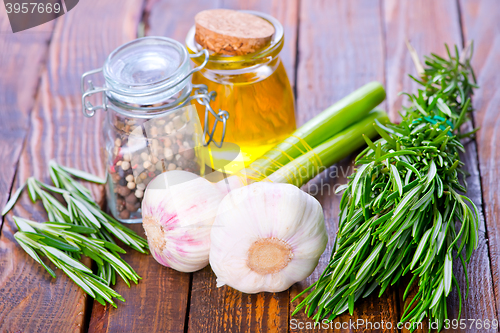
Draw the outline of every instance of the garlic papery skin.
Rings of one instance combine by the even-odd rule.
[[[326,231],[322,207],[316,199],[292,185],[261,182],[232,190],[222,201],[211,232],[210,264],[217,277],[217,287],[227,285],[245,293],[276,292],[286,290],[294,283],[304,279],[312,273],[326,247],[328,237]]]
[[[151,252],[156,261],[163,265],[182,272],[192,272],[203,268],[209,263],[210,235],[211,227],[216,216],[219,204],[226,193],[214,184],[199,176],[189,172],[178,170],[161,173],[149,183],[144,195],[142,206],[143,225]]]

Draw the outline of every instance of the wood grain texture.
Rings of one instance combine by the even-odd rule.
[[[194,16],[199,12],[203,10],[218,8],[241,10],[253,10],[263,12],[271,15],[280,21],[284,28],[285,38],[285,44],[281,52],[280,56],[287,71],[292,87],[295,82],[295,72],[298,10],[298,0],[282,1],[284,0],[272,0],[268,1],[256,0],[247,1],[199,0],[184,2],[178,2],[166,0],[148,0],[146,10],[148,19],[147,26],[147,35],[157,35],[170,37],[184,43],[186,35],[189,30],[194,24]],[[182,12],[182,16],[177,14]]]
[[[384,84],[384,47],[380,5],[380,1],[345,1],[337,0],[332,2],[326,1],[303,1],[299,11],[300,15],[299,42],[297,76],[297,125],[301,125],[324,109],[361,86],[373,80],[377,80]]]
[[[215,276],[208,267],[204,270],[194,273],[193,277],[188,329],[193,332],[207,331],[214,332],[218,331],[235,332],[242,331],[251,328],[256,331],[286,331],[288,319],[288,293],[278,294],[245,295],[227,287],[215,289]],[[293,75],[295,63],[295,48],[297,9],[297,1],[287,3],[280,1],[253,1],[249,2],[239,1],[224,2],[199,0],[181,4],[171,1],[150,1],[147,6],[148,16],[147,34],[168,36],[183,42],[187,32],[194,23],[194,17],[199,11],[212,8],[222,8],[256,10],[268,13],[277,17],[284,25],[286,37],[286,42],[283,53],[283,61],[293,83]],[[184,15],[177,15],[180,11]]]
[[[11,30],[8,17],[4,6],[0,6],[0,117],[1,121],[0,126],[0,160],[4,162],[0,164],[0,204],[2,208],[8,200],[19,158],[29,125],[29,114],[33,107],[41,72],[45,62],[49,43],[54,25],[53,21],[31,29],[14,34]],[[1,217],[0,222],[0,233],[3,221]]]
[[[500,189],[499,181],[500,177],[500,169],[497,164],[500,160],[500,152],[497,147],[500,139],[500,96],[499,92],[500,80],[498,73],[500,66],[500,4],[496,1],[480,0],[459,1],[461,11],[464,39],[474,41],[474,54],[472,62],[480,88],[476,90],[473,100],[473,104],[475,108],[474,119],[474,125],[481,128],[476,137],[479,168],[481,178],[483,205],[486,220],[487,244],[491,266],[495,295],[497,316],[500,317]],[[481,251],[485,257],[488,251]]]
[[[193,274],[192,292],[189,319],[189,332],[287,332],[288,326],[288,291],[276,293],[245,294],[226,286],[216,288],[216,278],[209,266],[202,270]]]
[[[20,159],[15,188],[30,175],[49,183],[47,165],[49,160],[54,157],[58,162],[104,176],[104,167],[101,162],[101,128],[103,121],[102,114],[93,119],[85,119],[81,113],[80,76],[84,71],[101,66],[107,54],[117,46],[135,37],[137,23],[141,13],[141,2],[133,0],[125,1],[89,1],[82,2],[67,14],[57,20],[49,52],[47,66],[43,72],[35,106],[30,118],[30,128]],[[58,278],[54,280],[18,246],[13,237],[16,230],[11,213],[5,221],[0,239],[0,292],[0,332],[82,332],[86,307],[86,296],[69,278],[57,271]],[[47,218],[41,204],[33,205],[24,194],[14,210],[14,214],[42,222]],[[92,190],[98,200],[102,199],[103,188],[95,185]]]
[[[117,309],[110,306],[104,307],[95,301],[89,327],[89,332],[123,332],[144,330],[148,332],[181,332],[185,331],[185,326],[190,284],[190,274],[181,273],[169,268],[164,267],[157,263],[152,256],[147,256],[131,250],[123,258],[130,263],[142,278],[138,285],[134,285],[129,289],[123,281],[119,280],[115,288],[127,301],[118,305]],[[166,36],[182,42],[193,22],[195,14],[202,9],[212,8],[213,1],[192,1],[187,3],[172,1],[159,1],[154,0],[145,2],[146,35],[153,36]],[[142,225],[132,225],[133,229],[144,235]]]
[[[298,126],[346,95],[363,85],[374,80],[384,83],[384,40],[380,1],[315,1],[313,2],[301,2],[300,15],[297,85],[297,112]],[[347,159],[331,168],[308,184],[305,189],[315,196],[323,206],[329,238],[327,249],[320,259],[319,265],[310,277],[304,281],[296,284],[291,288],[290,295],[294,297],[317,279],[328,263],[338,226],[338,215],[341,195],[334,193],[338,185],[347,183],[346,177],[354,172],[351,160]],[[375,294],[356,303],[354,315],[344,314],[336,318],[332,324],[324,327],[318,326],[312,330],[306,329],[313,323],[302,311],[291,319],[290,328],[292,332],[313,331],[348,331],[354,329],[348,324],[361,320],[373,323],[390,322],[395,324],[397,317],[397,301],[394,289],[388,289],[380,299]],[[358,331],[391,332],[386,326],[377,328],[363,325],[356,326]],[[291,312],[298,304],[298,300],[292,303]],[[305,323],[303,330],[300,323]]]
[[[262,293],[254,295],[244,294],[228,287],[216,288],[216,277],[208,267],[201,271],[193,273],[190,310],[188,327],[191,332],[240,332],[250,330],[254,332],[286,332],[288,327],[289,299],[288,291],[281,293]],[[273,15],[283,24],[285,31],[285,44],[282,58],[292,83],[295,63],[297,16],[297,1],[284,2],[280,1],[227,1],[220,3],[215,2],[211,5],[223,8],[253,10],[264,12]],[[202,7],[208,3],[203,2],[192,14],[193,18],[197,12],[206,8]]]
[[[88,332],[184,332],[185,317],[190,283],[189,274],[182,273],[158,264],[151,255],[140,254],[132,250],[128,250],[122,257],[125,261],[131,265],[142,278],[137,286],[132,284],[130,288],[119,278],[114,289],[126,299],[126,303],[118,302],[116,309],[109,305],[104,307],[95,301]],[[143,228],[141,224],[135,224],[129,226],[139,234],[145,237]]]
[[[406,99],[398,95],[400,91],[411,92],[416,90],[417,84],[407,74],[418,75],[404,40],[409,40],[421,57],[423,63],[423,55],[427,55],[431,52],[439,54],[446,54],[445,43],[452,45],[461,45],[460,24],[456,0],[429,1],[425,0],[407,1],[383,0],[385,35],[386,33],[386,80],[387,102],[391,120],[396,122],[400,118],[398,113]]]
[[[389,109],[392,120],[397,120],[401,105],[408,101],[402,96],[397,96],[400,91],[415,92],[418,86],[407,74],[417,75],[415,68],[405,44],[406,39],[410,40],[412,44],[422,59],[432,52],[442,56],[446,56],[445,42],[451,47],[456,44],[460,49],[462,44],[459,11],[456,1],[406,1],[384,0],[384,12],[387,58],[387,92]],[[491,319],[496,318],[496,313],[487,244],[484,232],[484,219],[481,211],[481,228],[479,246],[467,267],[470,281],[470,291],[468,300],[462,299],[463,303],[461,318],[466,319]],[[482,206],[482,200],[480,178],[477,166],[477,158],[476,145],[474,141],[469,141],[466,145],[466,153],[461,156],[470,175],[467,179],[468,187],[467,195],[477,206],[481,210]],[[449,318],[455,320],[458,316],[459,302],[458,295],[454,290],[447,301]],[[459,260],[454,260],[454,271],[464,296],[466,288],[465,276]],[[399,295],[403,295],[406,285],[402,284]],[[400,299],[402,311],[404,300]],[[416,332],[427,332],[426,328]]]
[[[485,212],[481,226],[480,245],[468,267],[471,291],[462,311],[462,318],[497,319],[500,304],[499,235],[499,189],[500,170],[495,163],[500,160],[497,150],[500,100],[498,70],[500,63],[500,5],[497,0],[459,0],[460,12],[454,0],[430,1],[363,0],[307,1],[300,1],[258,0],[243,1],[203,0],[184,2],[169,0],[146,0],[148,22],[147,34],[172,37],[182,42],[198,11],[210,8],[252,9],[270,13],[283,23],[287,39],[281,57],[297,92],[297,120],[300,125],[351,91],[374,79],[386,83],[389,109],[393,121],[404,100],[396,95],[401,90],[414,91],[415,85],[405,75],[415,71],[403,40],[408,37],[421,56],[430,52],[444,53],[443,43],[461,43],[459,12],[462,20],[465,40],[474,39],[476,50],[473,62],[481,87],[474,97],[475,125],[483,127],[475,140],[466,144],[467,153],[462,157],[470,172],[468,196]],[[14,191],[20,182],[32,175],[48,182],[46,163],[53,157],[62,163],[102,175],[101,142],[102,113],[92,119],[84,119],[80,110],[79,78],[83,72],[100,66],[109,52],[121,43],[134,38],[142,12],[142,2],[135,0],[85,0],[57,22],[49,54],[45,56],[53,22],[31,30],[11,35],[4,9],[0,4],[0,133],[0,157],[4,162],[0,167],[0,206],[6,202],[15,177]],[[289,318],[298,302],[288,303],[291,298],[315,280],[327,264],[333,240],[331,236],[328,247],[311,277],[282,293],[242,294],[228,287],[216,288],[214,275],[209,267],[190,276],[158,265],[152,257],[130,251],[124,257],[144,279],[129,289],[120,280],[115,286],[128,302],[118,304],[118,309],[94,304],[89,328],[90,332],[182,332],[267,332],[310,331],[291,326],[290,319],[307,324],[312,322],[301,314]],[[55,281],[17,246],[12,236],[16,229],[9,214],[0,236],[0,332],[80,332],[84,324],[86,297],[73,283],[58,271]],[[347,182],[346,177],[353,172],[351,159],[345,159],[304,187],[323,204],[329,236],[336,234],[340,196],[333,194],[335,187]],[[359,320],[397,323],[401,311],[397,305],[402,292],[390,288],[381,298],[373,296],[356,304],[354,316],[342,315],[332,325]],[[33,205],[24,194],[13,214],[42,221],[47,217],[40,205]],[[457,318],[457,296],[454,292],[448,300],[450,318]],[[93,193],[99,201],[103,201],[103,187],[92,186]],[[459,265],[455,262],[454,271],[463,287],[465,282]],[[140,224],[133,229],[142,232]],[[16,176],[16,160],[20,161]],[[346,331],[350,329],[335,329],[330,331]],[[42,69],[47,57],[47,69]]]
[[[194,16],[200,11],[219,7],[219,0],[200,0],[184,1],[162,0],[147,0],[146,7],[146,34],[150,36],[163,36],[175,39],[185,45],[186,34],[194,24]]]
[[[289,299],[288,291],[281,293],[261,293],[253,295],[244,294],[228,287],[216,288],[216,277],[208,267],[201,271],[193,273],[193,277],[188,329],[193,332],[239,332],[251,330],[253,332],[286,332],[288,327]],[[213,4],[223,8],[253,10],[259,11],[273,15],[283,24],[285,31],[285,44],[282,54],[282,59],[293,85],[295,61],[297,18],[297,1],[237,1],[224,1],[219,4]],[[200,8],[193,12],[193,17],[200,10],[206,8]]]

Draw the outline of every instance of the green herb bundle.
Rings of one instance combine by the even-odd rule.
[[[19,230],[14,236],[23,249],[55,278],[54,272],[42,261],[38,255],[44,255],[66,274],[87,293],[103,305],[108,302],[114,306],[113,297],[124,301],[124,299],[108,286],[115,284],[117,273],[130,288],[130,281],[137,283],[140,277],[118,254],[127,252],[116,244],[113,236],[121,242],[142,253],[146,253],[148,246],[147,241],[109,215],[103,212],[91,196],[91,192],[72,177],[77,177],[92,182],[103,184],[105,180],[88,173],[76,169],[65,167],[51,161],[49,167],[50,175],[56,187],[40,182],[31,176],[13,195],[3,210],[2,215],[6,214],[14,205],[26,186],[30,199],[34,202],[40,199],[46,211],[50,222],[38,223],[17,217],[13,218]],[[83,254],[95,261],[97,267],[97,275],[93,274],[91,270],[79,262]],[[65,199],[65,206],[50,193],[59,194]]]
[[[412,78],[422,86],[416,94],[407,94],[412,105],[405,110],[400,124],[383,125],[376,121],[375,127],[382,138],[375,142],[365,138],[368,146],[356,159],[357,171],[351,176],[341,200],[339,227],[330,262],[318,280],[301,294],[311,291],[297,307],[294,314],[304,308],[307,315],[319,321],[325,318],[331,320],[348,309],[352,315],[354,304],[359,298],[368,296],[380,285],[379,296],[390,286],[400,281],[401,277],[409,273],[413,276],[405,292],[404,299],[412,285],[418,284],[418,290],[403,314],[402,321],[419,322],[428,315],[433,322],[437,320],[440,331],[447,316],[446,298],[455,284],[461,304],[460,288],[453,273],[453,257],[459,257],[466,273],[466,265],[478,243],[479,218],[477,209],[470,199],[460,193],[465,191],[459,176],[464,174],[458,152],[465,150],[459,139],[472,133],[460,134],[460,127],[467,119],[467,113],[472,111],[470,100],[475,83],[474,75],[470,63],[471,51],[464,50],[462,62],[457,47],[453,56],[447,48],[448,60],[434,54],[425,60],[426,68],[418,78]]]
[[[83,226],[95,228],[97,230],[95,234],[90,234],[91,237],[113,243],[115,243],[112,236],[139,252],[145,253],[148,247],[147,240],[139,236],[132,230],[124,226],[111,216],[102,211],[93,199],[89,190],[71,177],[71,175],[93,182],[104,183],[100,178],[76,169],[65,167],[51,161],[49,170],[53,181],[56,186],[64,191],[63,196],[67,204],[67,213],[63,211],[56,212],[59,216],[58,221],[63,221],[75,223]],[[117,270],[107,261],[101,265],[98,261],[98,275],[107,281],[108,285],[115,284]],[[129,284],[127,279],[120,274],[126,283]],[[50,206],[48,212],[50,218]]]
[[[104,306],[106,301],[116,307],[112,297],[125,301],[116,291],[109,287],[107,281],[96,275],[86,266],[74,259],[80,259],[81,253],[89,256],[102,266],[104,261],[111,264],[121,276],[126,276],[130,278],[136,283],[140,278],[128,264],[121,260],[116,252],[125,253],[123,249],[113,243],[84,236],[83,234],[93,234],[97,230],[90,228],[76,225],[69,223],[61,223],[53,222],[39,223],[14,216],[14,220],[19,230],[14,236],[19,245],[37,262],[43,266],[53,278],[57,278],[54,271],[41,260],[39,255],[45,255],[56,267],[60,269],[88,294]],[[128,283],[126,278],[123,279]]]

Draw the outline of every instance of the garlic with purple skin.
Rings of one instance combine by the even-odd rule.
[[[287,290],[293,283],[303,280],[313,272],[321,255],[325,250],[328,238],[326,231],[322,207],[316,199],[292,185],[261,182],[231,191],[221,202],[211,233],[210,264],[217,277],[217,286],[227,285],[245,293],[276,292]]]
[[[151,252],[156,261],[163,265],[182,272],[192,272],[201,269],[207,265],[210,246],[210,230],[216,216],[219,204],[227,192],[223,185],[210,182],[204,178],[186,171],[174,170],[159,175],[150,182],[145,192],[142,207],[143,225]]]

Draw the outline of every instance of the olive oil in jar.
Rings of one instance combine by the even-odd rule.
[[[201,73],[196,73],[193,77],[194,83],[207,85],[208,89],[217,93],[217,99],[211,103],[215,111],[219,109],[231,110],[227,123],[226,133],[224,141],[238,144],[246,164],[255,160],[296,129],[294,110],[294,96],[284,67],[281,62],[269,77],[257,82],[247,82],[228,84],[222,84],[214,82],[207,78]],[[204,108],[198,107],[200,119],[204,119]],[[222,129],[220,125],[216,132],[215,137],[220,137]],[[213,127],[213,119],[209,119],[209,128]]]
[[[280,23],[270,16],[256,12],[243,12],[247,15],[256,16],[258,20],[265,21],[274,28],[274,32],[265,46],[251,53],[232,55],[223,54],[225,50],[218,50],[212,53],[206,66],[200,71],[193,75],[193,84],[203,84],[207,86],[209,91],[217,92],[216,99],[211,104],[214,110],[229,110],[229,117],[227,121],[224,142],[230,142],[239,145],[246,166],[258,158],[280,141],[290,135],[296,128],[294,109],[294,95],[286,71],[279,57],[284,42],[283,29]],[[187,36],[186,42],[189,52],[195,53],[204,47],[197,43],[195,26]],[[204,108],[199,108],[200,121],[204,122]],[[222,134],[222,128],[218,127],[216,131],[215,137],[220,138]],[[209,130],[213,126],[214,118],[209,116],[208,120]],[[226,16],[235,11],[215,10]],[[199,62],[194,58],[195,63]]]

